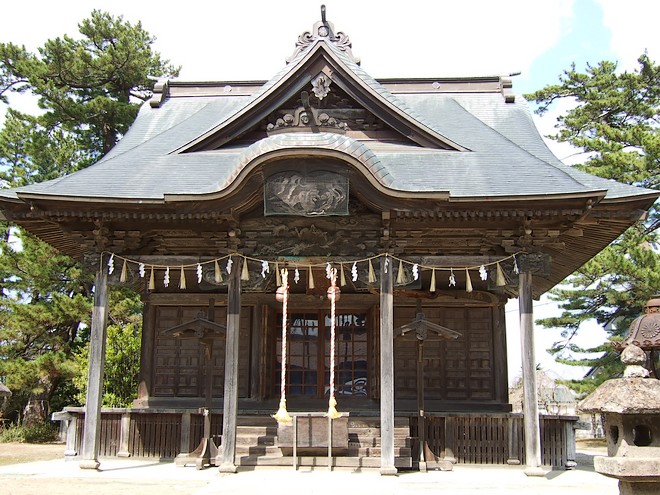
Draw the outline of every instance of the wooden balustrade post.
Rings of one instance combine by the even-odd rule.
[[[118,457],[130,457],[131,455],[129,448],[129,439],[130,433],[131,417],[129,412],[123,413],[121,418],[120,433],[120,439],[119,448],[117,454]]]

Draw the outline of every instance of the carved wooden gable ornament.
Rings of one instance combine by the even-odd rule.
[[[277,173],[270,176],[265,180],[264,189],[264,215],[290,215],[311,217],[315,216],[348,215],[349,191],[349,184],[348,177],[327,170],[309,171],[290,170]]]

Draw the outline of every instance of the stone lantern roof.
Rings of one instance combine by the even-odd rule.
[[[634,320],[631,325],[625,339],[621,342],[615,344],[616,349],[621,350],[632,344],[646,351],[656,350],[660,349],[660,295],[656,295],[647,302],[644,309],[644,314]]]
[[[642,366],[647,358],[644,352],[639,346],[632,344],[626,347],[622,353],[621,358],[622,362],[627,365],[623,378],[607,380],[590,395],[580,403],[580,410],[591,413],[644,414],[660,414],[660,380],[648,378],[648,371]]]

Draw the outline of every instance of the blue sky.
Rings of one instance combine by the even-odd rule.
[[[621,69],[634,70],[637,58],[646,50],[656,62],[660,57],[660,39],[656,25],[660,16],[660,2],[649,0],[478,0],[461,2],[410,0],[398,5],[378,0],[325,0],[328,20],[349,36],[365,70],[375,77],[437,77],[463,75],[505,75],[520,71],[521,75],[514,78],[514,92],[526,93],[557,82],[559,74],[574,62],[579,70],[605,59],[616,60]],[[300,0],[244,0],[240,2],[196,1],[187,10],[184,4],[171,9],[167,3],[139,2],[132,0],[64,0],[59,2],[35,0],[4,2],[0,19],[0,41],[21,44],[34,51],[48,39],[67,34],[76,37],[78,23],[96,7],[133,23],[141,21],[144,28],[157,38],[155,49],[174,63],[183,65],[181,80],[266,80],[279,70],[293,51],[297,37],[320,19],[320,1]],[[560,336],[558,332],[540,329],[537,333],[537,361],[561,375],[573,377],[580,375],[574,370],[554,364],[553,358],[543,352]],[[512,379],[520,370],[515,307],[513,303],[507,306],[510,370]],[[535,122],[543,135],[552,133],[555,120],[562,107]],[[537,304],[536,317],[551,316],[557,308],[543,299]],[[13,99],[13,104],[25,111],[35,110],[34,100]],[[603,338],[597,328],[591,327],[582,332],[585,341]],[[568,158],[573,152],[564,146],[551,145],[558,158]],[[5,109],[0,107],[0,121]]]

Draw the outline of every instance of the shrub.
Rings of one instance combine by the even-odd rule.
[[[52,422],[42,422],[33,424],[28,426],[12,425],[7,428],[0,430],[0,443],[8,443],[12,442],[23,443],[46,443],[51,442],[57,439],[58,429]]]

